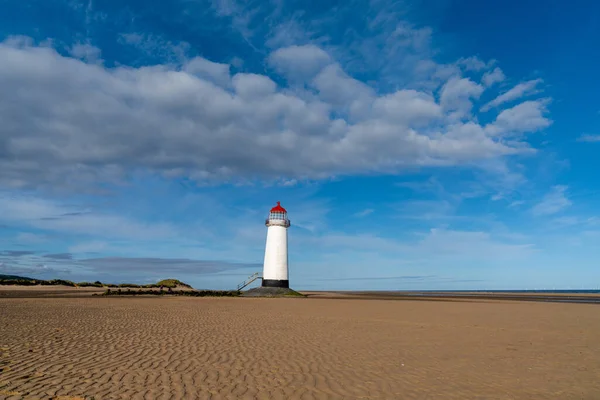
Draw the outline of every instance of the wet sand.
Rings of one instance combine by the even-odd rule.
[[[464,292],[402,291],[340,291],[336,292],[301,292],[313,298],[342,299],[402,300],[445,301],[526,301],[549,302],[575,303],[590,304],[600,304],[600,293],[579,293],[557,292],[553,293],[543,292]]]
[[[600,309],[599,305],[533,302],[476,300],[463,301],[369,300],[346,294],[348,299],[307,298],[293,299],[147,297],[0,298],[0,399],[46,399],[61,396],[102,399],[584,399],[600,400]]]

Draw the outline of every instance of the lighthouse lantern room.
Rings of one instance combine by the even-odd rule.
[[[287,230],[290,225],[286,209],[282,207],[278,201],[276,206],[272,208],[266,221],[267,231],[267,236],[263,272],[262,287],[268,287],[289,288],[288,267]]]

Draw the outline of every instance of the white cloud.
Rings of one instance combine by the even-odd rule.
[[[89,63],[96,63],[100,64],[104,61],[100,58],[101,54],[101,50],[93,45],[87,44],[83,44],[79,43],[72,46],[69,52],[73,57],[77,58]]]
[[[470,114],[472,107],[472,99],[478,99],[485,89],[480,85],[467,78],[463,78],[453,77],[448,80],[441,90],[440,95],[440,105],[443,107],[444,111],[451,112],[452,117],[460,119],[466,117]]]
[[[505,80],[505,76],[502,70],[498,67],[497,67],[492,71],[487,72],[483,75],[482,80],[483,84],[487,87],[489,87],[495,84],[496,83],[501,82]]]
[[[242,99],[250,101],[257,100],[275,94],[277,87],[275,83],[269,78],[265,76],[256,74],[245,74],[239,73],[234,76],[232,80],[232,84],[237,95]]]
[[[321,99],[327,103],[337,107],[350,115],[351,117],[361,119],[365,118],[376,96],[374,90],[366,84],[347,75],[343,70],[339,64],[331,64],[323,69],[312,81],[312,85],[317,89]]]
[[[488,63],[486,63],[477,57],[475,56],[470,56],[472,57],[462,58],[456,63],[461,66],[468,71],[480,71],[485,69],[489,67]]]
[[[270,54],[268,60],[270,65],[279,73],[291,79],[307,79],[314,76],[324,67],[333,62],[332,58],[322,49],[313,44],[300,46],[294,45],[279,49]]]
[[[543,82],[541,79],[532,80],[518,84],[514,87],[506,92],[498,96],[494,99],[488,103],[481,107],[481,111],[487,111],[493,107],[497,107],[503,104],[520,98],[524,96],[537,93],[536,87]]]
[[[380,116],[386,120],[393,121],[409,126],[415,123],[422,123],[426,124],[442,117],[442,109],[431,95],[413,90],[400,90],[391,94],[378,98],[373,104],[373,109],[376,115]]]
[[[600,135],[586,134],[582,134],[577,140],[581,142],[600,142]]]
[[[502,140],[503,132],[536,130],[550,123],[543,115],[542,103],[526,102],[500,114],[493,129],[481,127],[470,115],[472,100],[480,97],[483,87],[466,78],[450,78],[441,91],[439,104],[425,91],[404,88],[381,97],[368,85],[352,77],[337,63],[328,64],[308,83],[308,91],[300,93],[279,86],[267,76],[255,74],[230,75],[228,66],[196,57],[180,65],[105,68],[62,56],[49,47],[35,47],[29,41],[13,41],[0,43],[0,84],[3,88],[0,101],[7,106],[0,108],[0,145],[7,154],[0,161],[0,184],[13,187],[68,184],[83,187],[85,182],[122,181],[131,170],[147,170],[167,175],[187,176],[196,181],[225,180],[325,178],[331,175],[397,171],[404,167],[453,165],[524,152],[528,143],[514,139],[509,142]]]
[[[535,216],[539,216],[555,214],[568,207],[572,205],[572,202],[567,198],[566,193],[569,187],[562,185],[555,185],[548,194],[545,195],[541,202],[537,204],[532,208],[532,212]]]
[[[196,57],[186,62],[183,69],[187,72],[198,77],[199,78],[214,82],[218,85],[225,87],[230,83],[230,67],[228,64],[216,63],[205,59],[201,57]]]
[[[552,121],[544,115],[548,112],[547,107],[550,99],[541,99],[533,101],[526,101],[511,108],[502,111],[497,117],[495,122],[485,127],[486,132],[491,135],[506,134],[528,132],[534,132],[538,130],[543,129],[551,125]]]

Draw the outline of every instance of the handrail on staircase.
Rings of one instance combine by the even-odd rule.
[[[250,276],[244,281],[237,285],[237,289],[238,291],[242,289],[250,284],[256,280],[263,277],[261,277],[259,276],[259,272],[256,272]]]

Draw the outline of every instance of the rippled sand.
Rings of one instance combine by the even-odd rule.
[[[0,299],[0,398],[21,399],[49,398],[142,399],[462,399],[600,399],[600,305],[552,304],[525,302],[451,302],[320,299],[175,298],[97,298]]]

